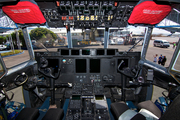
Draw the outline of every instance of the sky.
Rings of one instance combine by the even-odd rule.
[[[131,32],[133,32],[133,34],[141,34],[143,32],[144,34],[145,30],[146,27],[140,27],[128,26],[129,29],[127,29]],[[171,33],[165,30],[157,28],[153,28],[153,30],[152,34],[165,34],[166,35],[171,34]]]
[[[179,26],[180,29],[180,25],[179,24],[167,19],[165,19],[161,21],[157,26],[162,26],[160,27],[165,26]],[[140,33],[145,31],[145,27],[140,27],[128,26],[129,30],[132,32],[134,33],[132,34],[142,34]],[[167,35],[172,34],[170,32],[162,29],[157,28],[153,28],[153,30],[152,34],[162,34]],[[175,34],[180,34],[180,33],[176,32]]]

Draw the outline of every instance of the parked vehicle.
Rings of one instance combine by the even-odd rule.
[[[7,48],[7,46],[5,45],[0,45],[0,50],[6,50]]]
[[[117,38],[117,44],[119,45],[124,44],[124,39],[122,38]]]
[[[112,45],[115,45],[116,44],[114,39],[109,41],[111,42],[108,44]]]
[[[154,44],[153,42],[155,48],[157,46],[162,47],[166,47],[166,48],[170,47],[170,45],[168,41],[166,40],[154,40]]]
[[[5,45],[7,50],[10,50],[11,48],[10,42],[7,42],[3,45]]]

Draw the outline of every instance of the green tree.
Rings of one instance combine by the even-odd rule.
[[[22,30],[20,30],[18,31],[19,35],[19,37],[21,44],[22,42],[22,47],[26,47],[26,46],[23,34]]]
[[[14,32],[12,33],[11,33],[13,44],[15,48],[17,48],[17,44],[16,33]]]
[[[22,45],[22,47],[26,47],[26,46],[23,34],[22,30],[20,30],[18,31],[20,42]],[[13,43],[15,48],[17,48],[17,44],[16,33],[14,32],[12,33],[11,34]]]
[[[2,44],[6,42],[6,37],[0,36],[0,44]]]
[[[40,40],[41,39],[45,40],[49,40],[49,37],[46,36],[50,34],[50,37],[54,40],[58,39],[57,38],[57,35],[51,31],[45,28],[37,28],[32,30],[31,30],[30,34],[31,40],[35,39],[36,40]]]

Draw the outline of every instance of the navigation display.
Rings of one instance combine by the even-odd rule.
[[[90,59],[90,73],[100,73],[100,59]]]
[[[76,63],[75,67],[76,69],[76,73],[86,73],[86,59],[76,59]]]

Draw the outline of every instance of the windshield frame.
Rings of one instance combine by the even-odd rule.
[[[172,66],[171,71],[176,71],[174,72],[180,73],[180,70],[175,69],[175,66],[178,61],[176,60],[180,59],[180,49],[174,61]]]
[[[173,56],[170,63],[168,71],[171,75],[174,79],[175,77],[175,79],[179,84],[180,82],[180,78],[176,76],[180,76],[180,70],[178,71],[174,69],[174,67],[177,61],[178,58],[179,60],[180,54],[180,41],[178,41],[178,44],[176,48]]]
[[[0,76],[0,81],[7,73],[7,69],[1,55],[0,56],[0,62],[2,69],[3,67],[3,72],[5,72],[1,75],[3,76]]]

